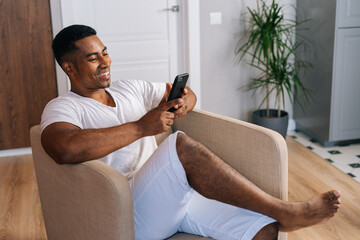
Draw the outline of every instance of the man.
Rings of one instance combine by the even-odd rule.
[[[180,131],[171,135],[157,148],[153,135],[168,131],[176,118],[182,117],[194,108],[196,97],[189,87],[185,89],[182,98],[167,102],[167,98],[171,89],[171,84],[146,82],[134,80],[124,80],[111,83],[110,72],[111,61],[106,48],[97,36],[94,29],[81,25],[73,25],[62,30],[54,39],[53,46],[55,58],[71,80],[71,91],[51,101],[44,110],[41,126],[42,130],[41,140],[45,150],[58,164],[83,162],[98,159],[115,168],[128,178],[133,195],[135,230],[136,239],[164,239],[179,231],[220,239],[276,239],[278,230],[289,231],[325,222],[335,214],[340,206],[340,193],[335,190],[327,192],[303,202],[286,202],[270,196],[257,187],[225,163],[200,143],[193,140]],[[166,111],[173,107],[177,109],[174,113]]]

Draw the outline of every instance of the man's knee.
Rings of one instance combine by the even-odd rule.
[[[176,147],[179,157],[180,157],[183,155],[188,155],[192,153],[190,152],[195,152],[197,147],[197,142],[185,134],[183,133],[178,133],[177,136]]]
[[[277,240],[278,237],[279,225],[276,221],[275,223],[270,223],[272,224],[267,225],[260,230],[253,239],[254,240]]]
[[[184,165],[185,169],[194,163],[193,159],[198,159],[204,150],[202,144],[201,144],[185,134],[181,133],[180,132],[177,136],[176,147],[178,156],[182,164]]]

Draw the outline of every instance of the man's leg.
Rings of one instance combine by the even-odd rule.
[[[280,224],[280,230],[285,231],[290,231],[324,222],[334,216],[340,206],[340,193],[337,191],[331,191],[327,192],[303,202],[287,202],[276,198],[266,193],[256,186],[235,170],[228,165],[199,142],[193,140],[184,134],[178,134],[176,145],[179,158],[185,170],[187,178],[191,187],[205,197],[229,204],[261,213],[276,219]]]
[[[273,240],[277,237],[278,230],[276,227],[277,223],[274,219],[259,213],[234,206],[217,201],[208,199],[196,192],[195,192],[191,200],[190,200],[187,212],[179,228],[179,231],[202,236],[223,240],[249,240],[253,239],[262,240]]]
[[[135,236],[135,240],[157,240],[167,238],[176,233],[186,213],[189,202],[192,198],[194,190],[189,186],[184,169],[178,158],[176,148],[176,133],[169,136],[158,148],[130,181],[130,186],[132,191],[134,210]]]
[[[271,223],[263,228],[257,233],[253,239],[254,240],[277,240],[278,238],[279,224],[277,223]]]

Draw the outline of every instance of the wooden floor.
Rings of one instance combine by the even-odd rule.
[[[41,209],[34,169],[31,155],[25,155],[21,156],[0,158],[0,240],[34,240],[47,239]]]
[[[360,240],[360,184],[349,176],[315,154],[288,136],[287,140],[289,156],[289,201],[304,200],[319,193],[332,189],[338,189],[341,193],[342,206],[336,216],[325,224],[304,229],[289,233],[289,240]]]
[[[331,165],[301,145],[291,138],[287,139],[289,154],[289,200],[294,201],[307,199],[321,192],[331,189],[339,189],[342,194],[342,206],[337,216],[325,224],[304,229],[289,233],[289,240],[330,240],[334,239],[349,240],[355,240],[360,239],[360,184],[347,175],[341,172]],[[33,165],[31,156],[26,155],[24,156],[0,158],[0,239],[18,240],[43,239],[47,239],[39,201],[39,198]]]

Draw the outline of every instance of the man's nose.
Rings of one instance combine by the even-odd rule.
[[[109,67],[111,63],[111,59],[108,55],[106,56],[102,56],[100,60],[101,60],[100,65],[100,67],[105,68],[105,67]]]

